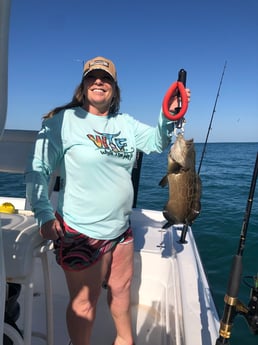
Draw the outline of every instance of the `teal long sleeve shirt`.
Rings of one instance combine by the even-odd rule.
[[[34,150],[29,160],[26,172],[27,196],[38,222],[39,226],[50,220],[55,218],[54,211],[48,196],[48,182],[51,174],[58,168],[61,181],[58,202],[57,211],[68,225],[79,232],[96,239],[114,239],[128,229],[133,200],[133,188],[131,180],[131,174],[136,156],[136,151],[140,150],[147,154],[154,152],[161,152],[167,147],[171,140],[171,135],[174,129],[174,123],[166,119],[161,111],[157,127],[151,127],[136,120],[129,115],[123,113],[106,116],[98,116],[87,112],[80,107],[61,111],[51,118],[44,121],[36,140]]]

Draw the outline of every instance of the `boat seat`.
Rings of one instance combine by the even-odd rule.
[[[9,201],[14,204],[15,209],[24,211],[18,211],[18,214],[14,214],[0,213],[0,229],[3,233],[5,269],[7,282],[22,284],[24,288],[24,293],[23,326],[23,345],[31,345],[32,331],[33,295],[35,282],[33,280],[33,270],[37,259],[41,261],[44,281],[46,313],[46,341],[47,345],[53,345],[53,309],[51,279],[47,253],[51,248],[52,242],[45,241],[40,237],[37,225],[31,211],[27,210],[29,206],[26,199],[22,206],[18,198],[10,198],[0,197],[0,204]],[[32,149],[37,135],[37,131],[21,130],[5,130],[0,141],[0,172],[20,174],[24,174],[25,169],[28,156]],[[53,174],[49,187],[49,195],[51,195],[56,176]],[[15,345],[18,343],[16,333],[13,327],[12,339]],[[12,327],[8,327],[8,336],[9,338]]]
[[[3,236],[4,254],[6,277],[6,282],[21,284],[24,288],[24,303],[22,323],[23,344],[27,345],[31,345],[33,333],[32,327],[33,313],[33,304],[34,284],[33,277],[35,261],[38,257],[41,261],[43,274],[45,294],[46,331],[46,335],[38,334],[36,335],[44,339],[47,345],[53,345],[53,314],[52,291],[50,270],[49,267],[47,253],[52,247],[51,241],[45,241],[39,234],[38,227],[31,211],[20,211],[16,214],[0,213],[1,228]],[[14,341],[17,332],[13,328],[13,340],[9,330],[8,336]]]

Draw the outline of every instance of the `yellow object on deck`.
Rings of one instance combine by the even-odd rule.
[[[6,202],[0,205],[0,212],[5,213],[15,213],[15,207],[12,203],[8,202]]]

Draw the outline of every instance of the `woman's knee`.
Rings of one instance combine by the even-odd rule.
[[[76,317],[87,318],[91,319],[95,312],[99,294],[95,294],[89,298],[81,298],[80,296],[76,296],[70,300],[69,305],[68,307],[71,311]]]

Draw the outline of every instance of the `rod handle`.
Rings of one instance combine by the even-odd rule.
[[[184,69],[180,69],[178,73],[178,81],[183,83],[184,87],[186,87],[186,83],[187,73]]]

